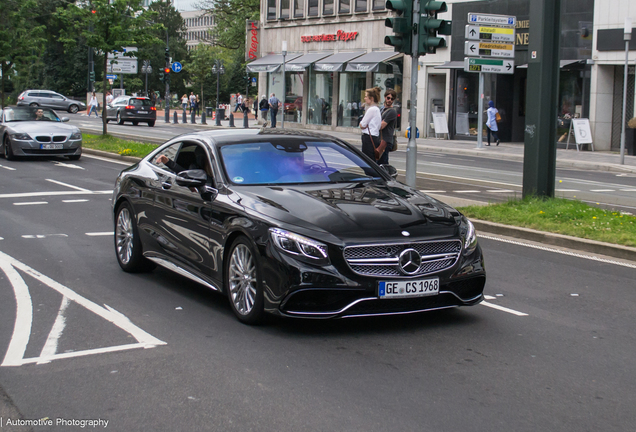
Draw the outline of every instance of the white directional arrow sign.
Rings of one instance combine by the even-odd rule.
[[[465,25],[465,38],[469,40],[480,40],[483,42],[491,41],[498,42],[514,42],[515,38],[515,29],[510,27],[496,27],[492,26],[488,27],[485,26]]]
[[[494,57],[514,58],[514,44],[506,42],[481,42],[465,41],[465,55],[474,55]]]

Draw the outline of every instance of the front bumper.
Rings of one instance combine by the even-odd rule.
[[[49,149],[43,148],[43,144],[51,144],[49,143],[42,143],[35,140],[21,140],[13,139],[11,142],[12,149],[15,156],[23,157],[36,156],[34,157],[49,156],[66,156],[81,155],[82,151],[82,140],[80,139],[76,140],[68,139],[66,141],[52,144],[62,145],[62,149]]]

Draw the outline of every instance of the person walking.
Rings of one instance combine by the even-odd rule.
[[[262,98],[259,104],[259,108],[261,112],[261,117],[264,123],[265,122],[267,121],[267,114],[269,110],[269,104],[266,95],[262,95]]]
[[[389,152],[393,150],[394,142],[394,133],[397,122],[397,111],[392,107],[397,95],[393,89],[387,89],[385,92],[385,101],[383,106],[381,109],[382,120],[380,129],[381,131],[381,140],[378,149],[380,156],[377,164],[389,164]]]
[[[488,141],[487,146],[490,146],[490,138],[491,132],[495,141],[497,146],[498,146],[500,142],[498,135],[498,127],[497,123],[498,111],[495,107],[492,100],[488,102],[489,107],[487,110],[487,120],[486,124],[487,128],[487,137]]]
[[[192,91],[190,97],[189,95],[189,99],[190,115],[192,112],[195,108],[196,102],[196,97]]]
[[[376,162],[380,155],[375,155],[380,144],[380,129],[382,121],[382,117],[378,105],[380,98],[380,92],[378,88],[370,88],[365,90],[365,96],[364,98],[366,111],[359,125],[362,130],[362,152]]]
[[[242,105],[243,99],[240,93],[237,93],[236,98],[236,104],[234,112],[238,112],[239,109],[242,109]]]
[[[200,103],[201,103],[199,95],[196,95],[195,104],[195,115],[197,116],[201,115],[199,114],[200,110]]]
[[[113,97],[110,91],[107,91],[106,100],[106,104],[109,105],[110,105],[113,100]]]
[[[97,118],[99,115],[97,111],[98,103],[95,92],[92,92],[91,98],[88,105],[89,108],[88,117],[90,117],[92,112],[94,111]]]
[[[253,100],[253,107],[255,118],[256,121],[258,118],[258,110],[259,108],[258,99],[256,95]]]
[[[184,94],[181,99],[181,103],[184,113],[186,112],[188,104],[188,98],[186,94]]]
[[[275,96],[275,93],[271,93],[271,95],[269,101],[268,100],[269,105],[271,122],[272,122],[271,128],[275,128],[276,126],[276,118],[278,110],[279,109],[281,104],[279,99]]]

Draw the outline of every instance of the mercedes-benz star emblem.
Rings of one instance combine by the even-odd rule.
[[[412,249],[406,249],[400,254],[399,259],[399,264],[402,271],[406,274],[411,275],[417,273],[421,265],[421,256],[416,250]]]

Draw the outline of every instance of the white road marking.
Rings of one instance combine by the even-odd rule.
[[[82,167],[77,165],[64,163],[62,162],[56,161],[52,161],[54,162],[56,166],[69,168],[85,170],[86,169]]]
[[[555,189],[555,191],[560,192],[580,192],[580,190],[568,189]]]
[[[487,300],[493,300],[497,298],[495,296],[485,295],[484,294],[484,298]]]
[[[58,314],[49,334],[46,342],[40,354],[40,359],[36,364],[42,364],[50,362],[49,358],[56,354],[59,339],[66,325],[66,318],[64,314],[70,302],[68,298],[64,296],[62,300]]]
[[[96,232],[92,233],[84,233],[88,236],[110,236],[114,235],[114,232]]]
[[[90,201],[87,199],[77,199],[73,200],[62,200],[62,202],[67,203],[73,203],[86,202]]]
[[[481,234],[478,238],[485,238],[491,240],[517,245],[560,254],[591,260],[599,262],[617,265],[629,268],[633,268],[636,269],[636,264],[629,263],[611,260],[591,255],[587,255],[543,246],[533,244],[525,243],[519,241],[485,235]]]
[[[147,349],[166,344],[135,325],[124,315],[107,305],[101,306],[83,297],[67,287],[44,275],[10,256],[0,252],[0,268],[7,276],[13,288],[16,299],[17,308],[13,334],[3,362],[0,366],[19,366],[31,363],[48,362],[53,360],[91,355],[95,354],[141,348]],[[25,353],[31,332],[33,316],[33,306],[27,285],[17,270],[20,270],[56,291],[69,301],[74,302],[108,321],[128,333],[137,340],[137,343],[80,351],[69,352],[57,354],[50,349],[54,342],[49,343],[45,353],[47,357],[24,358]],[[54,339],[56,333],[53,328],[49,336]],[[61,326],[56,319],[58,331]]]
[[[627,192],[636,192],[636,189],[620,189],[620,191]]]
[[[456,190],[452,192],[459,193],[478,193],[481,191],[477,190]]]
[[[16,206],[35,205],[39,205],[48,204],[48,202],[44,201],[40,201],[36,202],[16,202],[12,204]]]
[[[46,181],[60,185],[77,190],[84,192],[91,192],[90,190],[83,188],[75,186],[58,181],[51,179],[45,179]]]
[[[0,194],[0,198],[23,198],[27,197],[48,196],[57,196],[72,195],[95,194],[111,194],[114,192],[111,190],[107,190],[103,191],[89,191],[85,192],[79,191],[58,191],[38,192],[18,193]]]
[[[0,165],[0,167],[5,169],[8,170],[15,171],[16,169],[11,167]]]
[[[484,301],[483,301],[479,304],[489,307],[518,316],[528,316],[528,314],[511,309],[507,308]]]
[[[485,192],[492,193],[513,193],[516,191],[512,190],[488,190]]]
[[[43,235],[39,234],[41,235],[23,235],[20,237],[27,239],[42,239],[52,237],[68,237],[68,235],[64,234],[47,234]]]
[[[616,190],[612,189],[592,189],[594,190],[590,190],[590,192],[613,192]]]
[[[440,190],[420,190],[420,192],[425,193],[446,193],[446,191]]]

